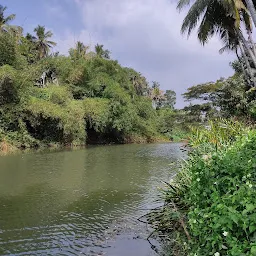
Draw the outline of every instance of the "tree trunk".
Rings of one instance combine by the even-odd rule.
[[[242,67],[242,71],[246,81],[248,81],[246,82],[250,81],[250,77],[246,71],[244,65],[243,59],[239,56],[237,49],[236,50],[235,52],[238,59]]]
[[[250,75],[250,80],[251,80],[254,86],[255,87],[256,87],[256,83],[251,67],[249,63],[248,58],[245,53],[243,44],[242,44],[240,40],[238,40],[241,53],[246,65],[248,71],[249,77]]]
[[[256,10],[254,6],[253,0],[245,0],[247,8],[252,18],[253,22],[256,28]]]
[[[247,33],[248,33],[248,37],[250,44],[251,44],[254,55],[256,56],[256,47],[252,37],[252,32],[248,30]]]
[[[245,53],[246,51],[249,55],[253,63],[255,68],[256,68],[256,57],[253,53],[248,43],[244,37],[242,33],[238,28],[237,31],[238,38],[239,42],[241,40],[243,44],[244,48],[243,48]]]

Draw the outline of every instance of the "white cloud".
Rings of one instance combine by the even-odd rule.
[[[64,18],[68,15],[67,14],[63,9],[61,6],[62,5],[57,5],[56,3],[56,5],[52,3],[51,5],[47,5],[45,6],[46,12],[47,15],[52,16],[56,18]]]
[[[74,41],[79,40],[83,41],[88,44],[101,43],[112,52],[112,56],[120,61],[124,65],[131,66],[140,71],[150,80],[158,80],[164,89],[173,89],[180,95],[186,88],[195,84],[217,79],[221,76],[227,76],[233,74],[228,65],[233,56],[225,54],[219,56],[218,49],[222,47],[217,38],[213,38],[211,42],[203,48],[194,34],[188,41],[186,36],[181,36],[180,31],[181,23],[184,15],[177,12],[175,4],[167,0],[73,0],[77,3],[79,8],[82,13],[84,28],[77,36],[68,31],[62,41],[60,50],[66,52],[70,46],[74,45]],[[183,105],[181,97],[179,96],[177,106],[180,107]]]

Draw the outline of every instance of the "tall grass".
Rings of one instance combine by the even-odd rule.
[[[205,143],[208,143],[218,147],[225,146],[228,144],[233,142],[237,137],[238,136],[240,136],[244,134],[250,130],[250,128],[245,126],[245,124],[238,121],[223,119],[219,119],[215,120],[211,120],[207,123],[209,124],[203,128],[199,128],[197,127],[195,128],[191,127],[191,135],[189,144],[193,147],[197,147],[200,146]]]

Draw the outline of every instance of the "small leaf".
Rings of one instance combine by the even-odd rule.
[[[256,225],[252,225],[248,227],[250,228],[249,229],[250,233],[253,233],[256,229]]]
[[[246,210],[249,211],[253,211],[255,209],[255,205],[253,204],[247,204],[246,206]]]
[[[251,250],[251,254],[252,256],[256,256],[256,246],[252,246]]]

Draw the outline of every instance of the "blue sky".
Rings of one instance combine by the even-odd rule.
[[[141,72],[150,81],[157,80],[163,89],[171,89],[177,92],[177,108],[183,107],[184,103],[181,95],[188,87],[196,84],[215,80],[221,77],[226,77],[233,74],[228,62],[234,59],[234,55],[225,53],[221,55],[217,52],[221,48],[221,44],[217,38],[213,38],[208,45],[202,47],[194,34],[189,40],[180,34],[180,26],[185,13],[178,13],[176,9],[176,3],[169,0],[2,0],[1,4],[8,7],[7,13],[13,13],[17,15],[14,23],[24,26],[26,32],[32,32],[38,24],[43,25],[54,33],[54,39],[58,44],[55,50],[65,53],[79,40],[92,47],[97,43],[102,44],[111,51],[112,58],[117,59],[122,65],[132,67]]]

